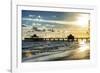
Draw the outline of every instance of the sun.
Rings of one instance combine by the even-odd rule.
[[[89,23],[89,14],[83,14],[79,16],[78,17],[76,21],[76,25],[78,25],[82,27],[87,27]]]

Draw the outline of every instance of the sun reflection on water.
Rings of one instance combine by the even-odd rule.
[[[70,59],[89,59],[90,53],[90,49],[89,51],[90,47],[89,49],[89,43],[88,43],[84,40],[80,40],[79,43],[79,48],[78,48],[74,51],[72,57],[71,55]]]
[[[83,51],[89,50],[89,46],[86,42],[85,40],[81,41],[79,43],[80,48],[79,46],[78,50],[81,52],[85,52]]]

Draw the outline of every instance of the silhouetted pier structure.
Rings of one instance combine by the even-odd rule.
[[[71,42],[75,41],[84,40],[89,41],[91,39],[88,37],[81,37],[72,39],[64,38],[25,38],[26,41],[67,41]]]
[[[88,37],[75,37],[71,34],[65,38],[41,38],[35,34],[32,36],[30,37],[32,38],[26,38],[23,40],[28,41],[66,41],[71,42],[75,41],[84,40],[89,41],[91,39]]]

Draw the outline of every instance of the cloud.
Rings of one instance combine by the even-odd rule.
[[[43,22],[50,23],[63,24],[74,24],[76,22],[72,21],[74,22],[70,21],[60,21],[54,20],[50,20],[38,19],[26,18],[22,18],[22,20],[30,21],[37,22]]]

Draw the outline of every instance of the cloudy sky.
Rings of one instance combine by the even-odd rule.
[[[33,26],[37,27],[41,28],[39,27],[52,28],[66,28],[70,29],[83,28],[83,27],[87,28],[88,27],[90,18],[89,17],[90,14],[86,13],[72,12],[58,12],[44,11],[36,11],[26,10],[22,10],[22,25]]]

